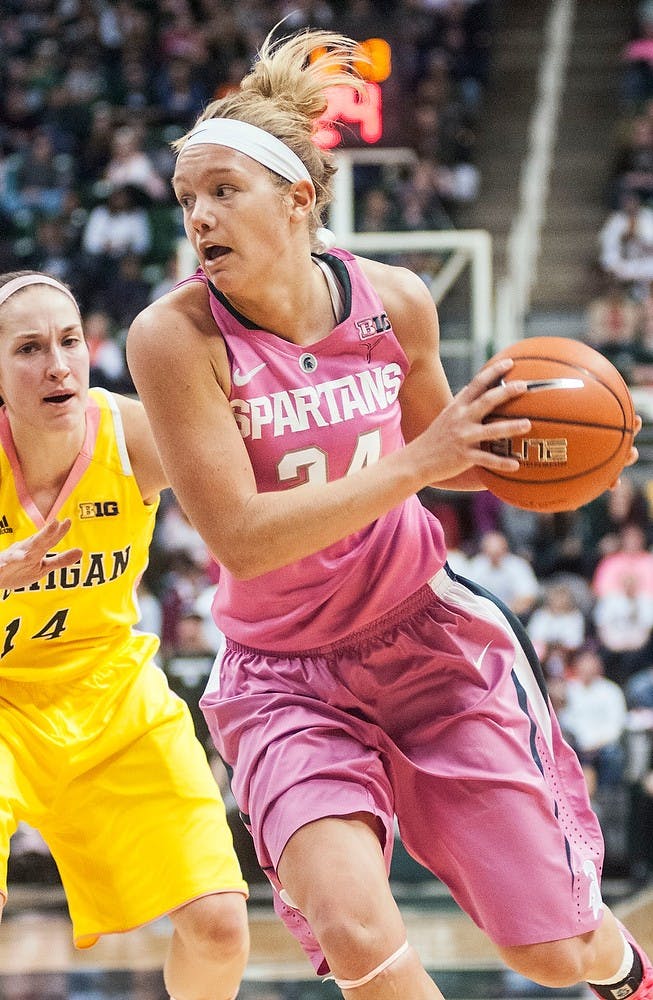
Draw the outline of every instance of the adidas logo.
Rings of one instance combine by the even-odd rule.
[[[0,518],[0,534],[6,534],[13,533],[13,528],[9,525],[6,514]]]

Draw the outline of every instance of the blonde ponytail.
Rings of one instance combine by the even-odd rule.
[[[317,146],[314,141],[315,128],[327,110],[327,89],[339,85],[353,86],[364,99],[365,86],[357,68],[365,59],[358,42],[334,32],[308,29],[292,36],[273,40],[274,31],[269,34],[261,46],[253,66],[243,79],[238,90],[210,103],[196,122],[194,127],[209,118],[237,119],[258,127],[274,135],[289,147],[307,167],[316,191],[316,201],[311,222],[313,236],[322,224],[323,215],[332,198],[332,180],[335,170],[331,155]],[[178,152],[183,148],[188,135],[176,141],[172,147]]]

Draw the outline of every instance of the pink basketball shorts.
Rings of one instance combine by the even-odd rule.
[[[275,870],[287,840],[304,824],[323,817],[366,811],[379,818],[385,829],[384,853],[389,870],[396,814],[402,841],[408,852],[446,884],[457,902],[498,946],[514,946],[572,937],[597,928],[602,916],[599,882],[603,858],[603,839],[576,756],[562,738],[546,697],[540,667],[520,624],[491,596],[466,580],[453,578],[445,568],[409,599],[369,627],[332,646],[290,655],[257,651],[229,642],[201,703],[217,749],[234,769],[233,790],[244,820],[252,833],[259,861],[275,888],[275,907],[321,974],[328,967],[304,916],[284,903]]]

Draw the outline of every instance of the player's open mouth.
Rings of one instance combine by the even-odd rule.
[[[203,252],[204,258],[208,261],[213,261],[225,255],[230,252],[227,247],[218,245],[211,245],[203,248]]]
[[[64,403],[68,401],[74,397],[74,393],[70,392],[71,393],[59,393],[44,397],[44,401],[47,403],[52,403],[59,404]]]

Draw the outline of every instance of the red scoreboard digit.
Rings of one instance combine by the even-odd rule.
[[[362,59],[357,68],[365,81],[365,96],[361,95],[352,87],[341,85],[330,88],[327,92],[328,106],[323,119],[319,122],[315,135],[315,143],[322,148],[332,148],[342,143],[342,135],[335,125],[339,122],[357,125],[361,140],[372,145],[382,139],[383,129],[382,96],[380,83],[387,79],[391,72],[391,50],[389,45],[384,39],[374,38],[360,43]]]

